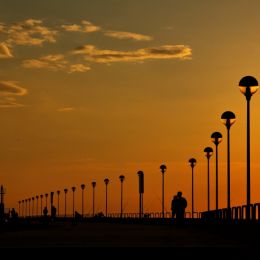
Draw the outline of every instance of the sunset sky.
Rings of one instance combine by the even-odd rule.
[[[1,120],[0,135],[0,183],[6,188],[5,207],[18,209],[18,201],[38,195],[62,190],[60,212],[64,211],[64,187],[69,189],[67,200],[69,213],[72,205],[71,187],[76,186],[76,210],[81,212],[81,195],[80,184],[86,184],[85,197],[85,213],[92,213],[92,181],[96,181],[96,211],[105,211],[105,188],[104,179],[108,177],[109,212],[120,212],[120,186],[119,175],[125,175],[124,188],[124,212],[138,212],[138,171],[143,170],[145,180],[144,211],[161,211],[162,175],[159,168],[161,164],[166,164],[165,183],[165,209],[170,212],[170,203],[174,194],[181,189],[188,202],[187,212],[191,210],[191,169],[187,161],[192,157],[198,159],[194,172],[194,211],[203,211],[207,209],[207,161],[203,151],[207,145],[216,150],[210,139],[212,132],[222,132],[223,140],[219,147],[219,209],[227,206],[226,128],[220,121],[221,114],[228,110],[234,112],[237,119],[231,130],[231,206],[246,204],[246,99],[239,91],[238,84],[242,76],[251,75],[260,81],[260,0],[254,0],[88,0],[7,0],[0,0],[0,116]],[[260,134],[260,93],[256,92],[251,101],[251,203],[260,202]],[[215,209],[215,153],[210,160],[211,192],[211,208]]]

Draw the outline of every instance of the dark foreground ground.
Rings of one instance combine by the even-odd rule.
[[[97,254],[108,254],[113,251],[119,252],[122,251],[128,255],[135,255],[141,252],[147,255],[165,254],[168,255],[179,253],[184,255],[190,252],[197,252],[202,256],[209,253],[213,256],[222,255],[227,253],[232,254],[235,258],[230,259],[247,259],[243,257],[246,256],[260,255],[260,223],[256,224],[236,223],[231,224],[223,223],[207,223],[197,222],[193,223],[187,222],[183,225],[179,226],[170,222],[134,222],[126,221],[122,222],[108,221],[89,221],[87,222],[58,221],[45,224],[36,222],[27,223],[11,224],[7,226],[1,226],[0,231],[0,252],[4,250],[42,249],[41,252],[46,252],[45,249],[58,249],[64,252],[69,249],[77,251],[91,252]],[[260,259],[259,257],[251,259]]]

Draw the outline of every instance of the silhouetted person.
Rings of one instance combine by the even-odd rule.
[[[185,217],[185,210],[187,206],[187,201],[183,196],[182,198],[182,193],[180,190],[177,194],[176,202],[174,203],[176,203],[175,208],[176,206],[176,218],[179,223],[182,223]]]
[[[178,199],[177,195],[175,195],[172,200],[171,205],[172,214],[172,218],[175,218],[176,214],[176,208],[178,207],[177,203],[178,204],[177,198]]]
[[[18,215],[14,208],[12,208],[11,213],[11,218],[14,220],[16,220],[18,216]]]

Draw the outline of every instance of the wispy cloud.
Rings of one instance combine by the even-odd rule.
[[[56,41],[55,36],[57,35],[57,31],[46,27],[41,24],[44,23],[40,20],[30,19],[24,21],[16,23],[12,25],[5,29],[5,31],[8,36],[7,43],[13,45],[40,46],[45,42],[55,43]]]
[[[73,111],[76,109],[73,107],[63,107],[56,110],[59,112],[68,112]]]
[[[10,49],[7,45],[8,44],[2,43],[0,43],[0,59],[12,58],[13,56]]]
[[[27,95],[27,89],[18,85],[18,83],[14,81],[0,81],[0,108],[19,107],[23,107],[24,105],[17,102],[16,98],[19,97]]]
[[[0,33],[6,32],[5,31],[5,25],[2,23],[0,23]]]
[[[106,31],[104,34],[104,35],[115,38],[120,39],[131,39],[137,41],[151,41],[153,38],[151,36],[140,34],[130,32],[120,31]]]
[[[85,20],[83,20],[80,25],[76,24],[63,25],[61,26],[64,30],[72,32],[80,32],[89,33],[98,31],[102,28],[98,26],[97,26],[90,22]]]
[[[52,70],[56,71],[58,70],[62,70],[66,68],[67,61],[64,59],[64,55],[60,54],[56,54],[54,55],[50,55],[42,56],[41,58],[37,59],[32,59],[24,60],[22,66],[25,68],[34,68],[38,69],[43,68]]]
[[[92,45],[85,45],[79,47],[73,51],[73,54],[79,55],[83,55],[84,58],[89,61],[100,63],[123,62],[133,62],[156,59],[191,59],[191,48],[186,45],[165,45],[157,47],[151,47],[129,51],[106,50],[98,49]]]
[[[90,67],[83,64],[72,64],[74,65],[70,65],[68,73],[69,71],[69,73],[78,72],[85,72],[90,70],[91,69]]]

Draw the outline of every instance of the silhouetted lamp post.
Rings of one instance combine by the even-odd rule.
[[[36,195],[36,216],[38,216],[38,201],[39,197],[40,196]]]
[[[24,200],[22,200],[22,215],[24,218]]]
[[[59,199],[60,194],[60,190],[57,190],[57,207],[58,205],[57,213],[58,217],[59,215],[59,203],[60,197]]]
[[[208,211],[210,211],[210,169],[209,165],[210,157],[211,157],[213,153],[213,149],[210,147],[206,147],[204,150],[205,155],[207,159],[207,197]]]
[[[218,210],[218,145],[222,140],[222,134],[219,132],[215,132],[213,133],[212,133],[211,137],[211,141],[215,144],[216,148],[216,154],[215,152],[216,156],[216,210]]]
[[[109,179],[107,178],[105,178],[104,181],[106,189],[105,196],[106,194],[106,199],[105,197],[106,203],[106,207],[105,214],[107,218],[107,208],[108,202],[108,198],[107,194],[108,196],[107,191],[107,187],[109,183]]]
[[[45,194],[46,202],[46,206],[47,208],[47,203],[48,193]]]
[[[25,199],[25,215],[27,218],[27,199]]]
[[[18,201],[19,207],[19,212],[18,210],[19,213],[19,217],[20,215],[20,207],[21,201]]]
[[[40,204],[41,213],[40,215],[42,215],[43,214],[42,205],[43,194],[40,195],[40,200],[41,204],[40,202],[41,206]]]
[[[76,189],[77,188],[73,186],[72,188],[73,196],[73,208],[72,206],[73,210],[73,218],[75,216],[74,205],[74,193]]]
[[[245,76],[240,80],[239,85],[240,91],[245,95],[247,103],[247,209],[246,218],[250,220],[250,214],[251,194],[251,190],[250,185],[251,187],[250,180],[250,101],[251,97],[258,89],[258,82],[254,77],[250,76]]]
[[[34,199],[36,198],[32,197],[31,200],[32,198],[32,216],[34,216]]]
[[[125,179],[125,176],[124,175],[120,175],[119,177],[121,184],[121,212],[120,215],[122,219],[123,213],[123,183]]]
[[[85,184],[81,184],[82,194],[82,217],[84,217],[84,194]]]
[[[196,164],[196,160],[195,158],[191,158],[190,160],[189,158],[189,163],[191,167],[192,171],[192,219],[194,216],[194,187],[193,189],[194,185],[193,183],[194,183],[193,179],[194,181],[193,172],[193,168],[194,168]]]
[[[228,215],[228,219],[231,215],[229,214],[231,213],[230,210],[231,209],[230,204],[231,206],[230,199],[230,131],[231,125],[235,123],[236,118],[234,113],[230,111],[226,111],[221,115],[221,119],[222,123],[226,126],[227,130],[227,203]]]
[[[93,190],[93,218],[95,215],[95,192],[96,182],[94,181],[90,184],[92,184]]]
[[[30,207],[31,198],[28,199],[29,203],[29,218],[31,216]]]
[[[64,196],[65,205],[64,210],[65,214],[64,214],[66,218],[66,197],[68,190],[66,187],[64,190],[64,192],[65,198]]]
[[[167,168],[166,165],[161,165],[160,167],[162,174],[162,218],[164,218],[164,174]]]

